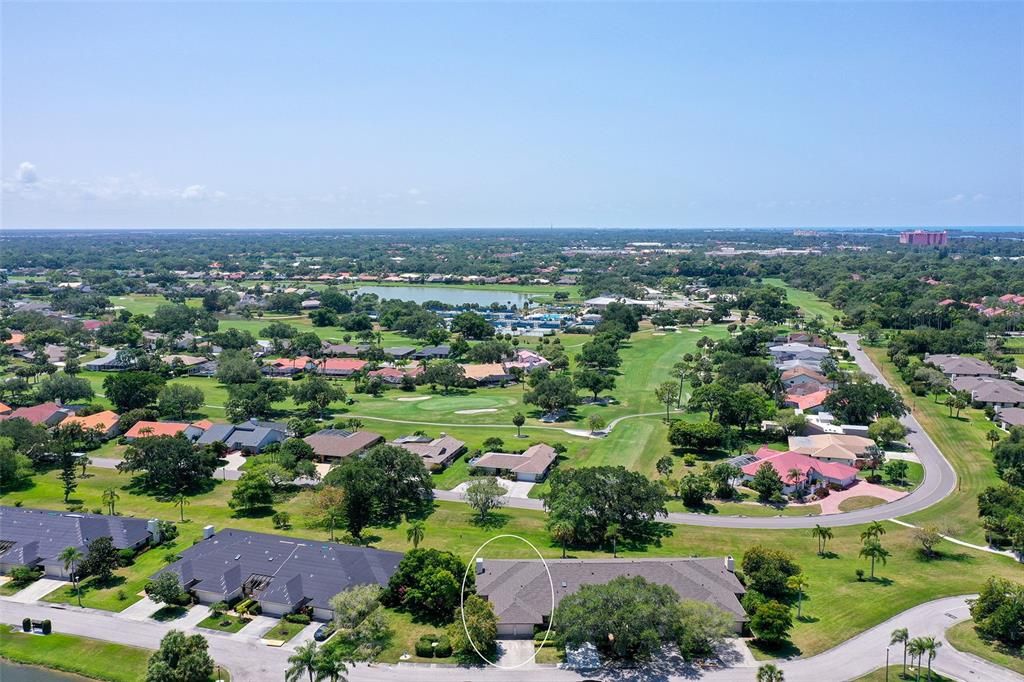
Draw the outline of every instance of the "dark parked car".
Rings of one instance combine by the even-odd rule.
[[[322,642],[328,639],[334,632],[334,625],[332,622],[328,622],[321,625],[314,633],[314,640],[318,642]]]

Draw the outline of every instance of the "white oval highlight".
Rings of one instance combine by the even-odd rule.
[[[481,653],[468,631],[468,627],[466,623],[464,610],[465,588],[470,570],[475,568],[476,559],[482,550],[493,541],[504,538],[512,538],[523,542],[533,550],[541,561],[548,578],[551,592],[551,615],[549,619],[549,624],[541,644],[541,648],[545,645],[550,636],[553,625],[553,619],[555,608],[555,592],[552,575],[544,558],[536,547],[523,537],[513,534],[501,534],[491,538],[481,545],[474,553],[467,566],[462,582],[460,594],[460,613],[464,630],[468,640],[479,658],[491,666],[501,670],[514,670],[535,660],[537,654],[537,650],[527,659],[513,666],[503,666],[489,660]]]

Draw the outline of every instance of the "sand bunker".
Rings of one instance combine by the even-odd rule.
[[[413,402],[426,400],[431,398],[433,396],[418,396],[416,397],[406,397],[396,398],[397,401],[404,402]]]
[[[470,415],[484,413],[489,413],[498,412],[498,408],[483,408],[479,409],[458,410],[453,413],[455,414],[466,415]]]

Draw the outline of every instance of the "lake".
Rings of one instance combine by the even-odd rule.
[[[5,682],[90,682],[89,678],[37,667],[20,665],[0,660],[0,681]]]
[[[529,301],[529,295],[514,291],[503,291],[483,289],[465,289],[441,286],[369,286],[359,286],[357,290],[359,294],[375,294],[382,299],[397,299],[415,302],[419,304],[433,300],[454,306],[473,304],[483,307],[488,307],[493,304],[505,305],[510,303],[519,306]]]

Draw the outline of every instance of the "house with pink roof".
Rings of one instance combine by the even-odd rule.
[[[789,496],[802,487],[807,491],[821,485],[836,484],[846,489],[856,481],[859,470],[855,467],[836,462],[826,462],[792,451],[778,451],[762,446],[753,456],[755,460],[740,467],[743,481],[748,482],[752,480],[762,466],[770,466],[776,470],[784,484],[783,493]],[[800,472],[796,477],[792,474],[796,472]]]
[[[784,407],[799,409],[804,413],[818,413],[822,408],[825,400],[831,391],[827,388],[823,388],[819,390],[804,394],[797,392],[786,393],[783,403]]]
[[[528,373],[536,369],[550,366],[549,361],[537,353],[528,349],[521,348],[516,350],[514,359],[504,364],[507,371],[514,367],[518,367]]]

